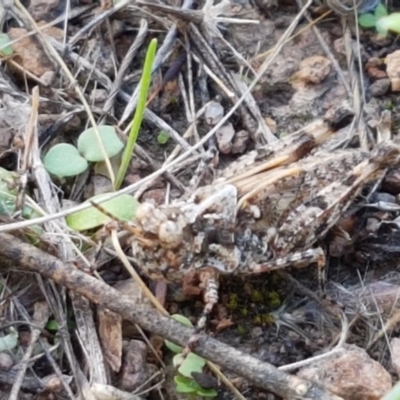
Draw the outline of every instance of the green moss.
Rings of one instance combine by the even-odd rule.
[[[261,303],[264,299],[263,291],[262,293],[260,290],[255,290],[255,289],[251,291],[251,301],[255,303]]]
[[[254,317],[253,320],[253,324],[256,325],[260,326],[271,325],[275,322],[274,316],[269,313],[262,313],[264,314],[259,314]]]
[[[242,336],[246,335],[248,333],[248,329],[243,325],[242,324],[238,324],[237,329],[238,334]]]
[[[239,297],[237,294],[233,293],[229,294],[229,299],[227,304],[227,308],[232,310],[236,310],[238,306],[238,303]]]
[[[280,297],[278,293],[274,291],[270,291],[266,293],[265,300],[267,304],[271,307],[278,307],[281,305],[281,301]]]
[[[243,316],[247,316],[249,313],[249,312],[248,308],[244,307],[242,307],[239,309],[239,313]]]

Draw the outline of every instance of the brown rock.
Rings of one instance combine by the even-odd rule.
[[[377,67],[371,67],[367,69],[368,76],[372,79],[374,80],[386,78],[387,76],[386,72]]]
[[[390,170],[386,176],[385,177],[383,184],[383,190],[392,194],[396,195],[400,194],[400,168],[397,168]]]
[[[376,97],[386,95],[389,90],[391,82],[388,78],[383,78],[385,79],[380,79],[372,83],[369,89],[371,96]]]
[[[377,362],[371,359],[367,353],[362,349],[354,345],[345,345],[342,350],[334,354],[330,357],[323,359],[303,368],[298,372],[298,376],[311,380],[321,385],[333,393],[347,400],[378,400],[392,388],[392,383],[390,374]]]
[[[120,377],[120,387],[124,390],[129,391],[133,391],[147,381],[153,372],[147,363],[146,359],[147,355],[147,346],[142,342],[138,340],[131,340],[123,342],[123,362]]]
[[[392,90],[393,91],[395,92],[400,91],[400,50],[397,50],[387,56],[385,61],[386,63],[388,76],[391,82]]]

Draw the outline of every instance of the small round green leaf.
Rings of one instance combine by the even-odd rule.
[[[177,345],[167,340],[164,340],[166,347],[171,351],[177,354],[182,352],[183,351],[183,347]]]
[[[181,375],[174,375],[174,380],[176,384],[176,388],[177,392],[182,393],[195,393],[202,389],[196,381],[195,381],[191,378],[185,377]]]
[[[96,133],[93,128],[89,128],[80,134],[77,145],[79,151],[86,160],[93,162],[105,161]],[[106,125],[100,125],[98,129],[103,146],[108,157],[111,158],[120,152],[124,146],[123,142],[119,138],[114,127]]]
[[[13,53],[13,49],[9,43],[11,42],[10,37],[5,33],[0,33],[0,51],[1,55],[6,56],[11,56]]]
[[[400,382],[399,382],[380,400],[399,400],[400,398]]]
[[[182,315],[179,314],[175,314],[170,317],[177,321],[181,323],[186,326],[191,327],[193,327],[193,325],[191,321],[186,317]]]
[[[184,385],[180,384],[176,385],[176,391],[179,393],[187,393],[185,394],[196,393],[197,391],[197,390],[189,386]]]
[[[216,390],[212,389],[208,389],[200,388],[197,392],[196,391],[197,395],[204,397],[215,397],[219,394],[218,393]]]
[[[182,315],[178,314],[175,314],[170,317],[172,318],[186,326],[190,327],[194,327],[191,321],[186,317]],[[164,340],[165,344],[168,349],[175,353],[180,353],[183,351],[183,347],[177,345],[167,340]]]
[[[205,364],[206,364],[206,360],[203,358],[193,353],[189,353],[183,362],[178,369],[178,372],[182,375],[188,377],[192,377],[192,372],[196,372],[201,373]],[[173,363],[175,366],[179,365],[182,361],[183,356],[181,353],[175,355],[173,359]]]
[[[388,31],[394,32],[398,34],[400,33],[400,13],[393,13],[391,14],[383,17],[379,19],[376,23],[376,28],[378,32],[384,35],[386,35]]]
[[[189,385],[194,382],[197,383],[192,379],[194,378],[188,378],[178,374],[174,376],[174,382],[177,384]]]
[[[88,168],[88,164],[86,160],[82,158],[77,149],[73,146],[69,144],[62,143],[56,145],[49,150],[44,159],[44,165],[47,171],[52,174],[60,178],[64,177],[68,177],[75,176],[83,172]]]
[[[56,320],[55,319],[50,319],[46,325],[46,329],[50,331],[57,331],[59,330],[59,326]]]
[[[163,131],[162,131],[158,134],[157,139],[158,144],[162,145],[167,143],[170,138],[170,137],[167,132]]]
[[[371,28],[376,26],[377,20],[375,16],[375,15],[368,13],[364,14],[363,14],[358,17],[358,21],[359,25],[365,28]]]
[[[112,220],[107,216],[95,207],[91,206],[90,208],[71,214],[65,218],[69,227],[76,231],[83,231],[92,229],[108,223]],[[130,221],[134,219],[139,203],[134,197],[126,194],[123,194],[100,204],[104,209],[114,216],[124,221]],[[110,194],[111,193],[105,193],[93,197],[85,202],[86,203],[90,201],[97,202]]]
[[[387,15],[388,15],[388,12],[384,4],[380,3],[381,4],[378,4],[375,10],[375,17],[378,19]]]

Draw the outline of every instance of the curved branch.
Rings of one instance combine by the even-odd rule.
[[[124,318],[137,324],[148,331],[161,336],[185,347],[194,330],[186,327],[170,318],[164,316],[156,310],[142,304],[137,304],[131,299],[106,284],[79,270],[71,263],[64,263],[57,258],[9,234],[0,233],[0,254],[12,261],[24,270],[39,273],[43,276],[48,278],[87,298],[94,303],[101,305],[119,314]],[[290,400],[341,400],[341,398],[330,393],[317,384],[286,373],[272,366],[219,341],[202,334],[199,339],[196,351],[199,355],[247,379],[255,385]]]

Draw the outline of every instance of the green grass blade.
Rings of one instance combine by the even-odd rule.
[[[154,61],[157,45],[157,39],[152,39],[147,51],[140,84],[139,96],[137,105],[131,128],[127,144],[123,153],[121,164],[119,169],[114,187],[115,191],[119,189],[122,183],[132,157],[134,147],[137,140],[143,117],[146,105],[146,102],[151,79],[152,66]]]

